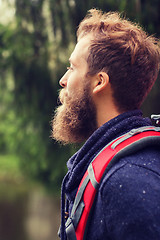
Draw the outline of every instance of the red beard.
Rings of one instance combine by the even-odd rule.
[[[90,95],[90,90],[89,86],[85,86],[82,94],[78,94],[81,96],[77,96],[75,100],[69,97],[68,96],[65,89],[62,89],[59,96],[59,100],[63,104],[57,108],[55,112],[55,115],[52,122],[52,130],[53,128],[52,135],[53,139],[63,144],[76,143],[80,143],[84,141],[97,129],[96,116],[96,109],[92,99]]]

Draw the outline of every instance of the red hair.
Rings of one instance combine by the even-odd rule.
[[[104,13],[95,9],[91,9],[88,14],[80,24],[77,33],[78,40],[79,39],[86,35],[91,33],[94,36],[89,47],[89,53],[87,61],[89,66],[89,75],[93,75],[101,71],[105,71],[109,76],[113,92],[113,96],[115,103],[120,111],[125,111],[135,109],[140,107],[144,99],[151,89],[158,75],[160,60],[160,50],[158,44],[158,40],[152,36],[148,36],[146,32],[137,24],[135,24],[121,17],[119,13],[114,12]]]

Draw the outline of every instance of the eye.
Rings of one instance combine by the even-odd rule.
[[[67,67],[67,70],[73,71],[73,68],[71,67]]]

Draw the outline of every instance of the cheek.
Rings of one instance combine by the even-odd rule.
[[[81,79],[77,77],[75,78],[69,79],[68,83],[67,84],[67,88],[68,96],[70,97],[77,96],[78,92],[81,91],[82,85],[81,87],[82,83],[82,79]]]

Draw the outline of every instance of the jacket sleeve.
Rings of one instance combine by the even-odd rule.
[[[118,240],[152,240],[150,239],[159,240],[160,238],[160,176],[155,172],[145,167],[132,164],[127,164],[115,171],[107,180],[103,179],[101,190],[101,194],[103,210],[104,217],[107,230],[111,239]]]

